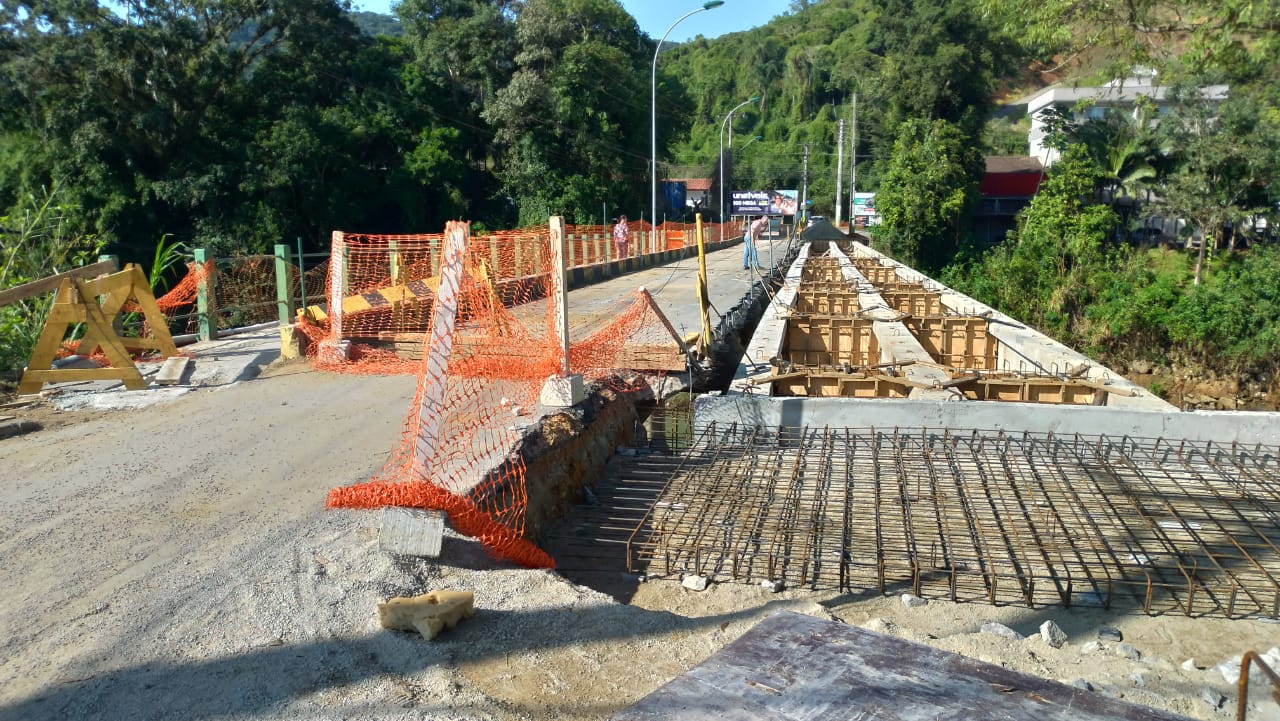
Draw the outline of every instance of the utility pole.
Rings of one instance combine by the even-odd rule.
[[[840,225],[842,217],[843,197],[842,187],[843,169],[844,145],[844,130],[845,124],[844,119],[840,119],[839,123],[837,153],[836,187],[835,210],[835,216],[834,220],[837,227]]]
[[[850,230],[853,231],[856,227],[856,217],[855,213],[856,201],[856,174],[857,152],[857,94],[855,90],[852,97],[852,114],[850,176]]]
[[[805,144],[804,148],[803,179],[803,187],[800,205],[798,213],[807,217],[807,189],[809,173],[809,145]]]

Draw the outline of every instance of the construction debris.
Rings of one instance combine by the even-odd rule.
[[[445,628],[454,628],[460,621],[473,615],[474,593],[469,591],[436,590],[426,594],[414,597],[397,597],[377,605],[381,626],[388,629],[419,632],[425,640],[431,640]]]

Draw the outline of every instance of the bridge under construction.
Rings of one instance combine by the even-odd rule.
[[[729,390],[699,397],[687,418],[659,410],[649,422],[650,441],[659,438],[674,454],[640,452],[599,482],[599,505],[582,510],[546,539],[561,567],[576,570],[625,565],[631,573],[848,591],[903,592],[958,601],[1136,607],[1146,612],[1280,618],[1280,470],[1273,414],[1182,411],[1069,348],[854,241],[803,243],[753,334]]]

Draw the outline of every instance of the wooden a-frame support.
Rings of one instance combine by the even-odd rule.
[[[165,357],[177,356],[177,349],[169,332],[167,319],[159,309],[146,278],[139,266],[130,264],[122,271],[91,280],[84,280],[78,277],[65,277],[59,283],[55,299],[18,388],[20,394],[38,393],[45,382],[97,380],[121,380],[129,390],[144,390],[148,384],[131,360],[130,350],[157,350]],[[88,356],[101,349],[110,363],[110,367],[83,369],[54,369],[52,365],[70,324],[84,324],[87,330],[80,343],[78,353]],[[113,326],[114,320],[130,300],[139,308],[151,330],[152,338],[129,338],[118,335]]]

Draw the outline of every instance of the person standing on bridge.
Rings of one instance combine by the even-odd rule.
[[[755,268],[759,269],[759,262],[757,252],[757,244],[768,222],[767,216],[762,215],[751,223],[744,238],[744,248],[743,269]]]
[[[627,257],[627,250],[629,235],[629,230],[626,216],[621,214],[613,229],[612,234],[616,252],[619,259]]]

